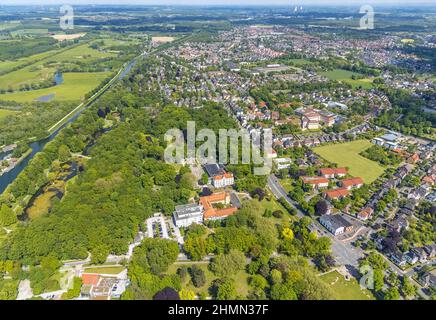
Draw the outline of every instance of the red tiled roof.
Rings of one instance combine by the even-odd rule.
[[[83,285],[92,285],[96,286],[98,284],[100,277],[100,275],[96,274],[82,274],[82,279]]]
[[[344,188],[339,188],[341,189],[329,190],[325,192],[325,193],[327,197],[332,199],[336,199],[340,197],[344,197],[348,195],[349,193],[349,191],[348,190]]]
[[[355,178],[351,178],[342,180],[341,182],[344,187],[348,187],[358,185],[360,185],[364,183],[362,179],[363,178],[357,177]]]
[[[227,192],[222,192],[218,193],[215,193],[209,196],[200,197],[200,203],[203,207],[205,211],[204,212],[204,218],[206,219],[222,217],[228,216],[232,214],[237,211],[237,208],[235,207],[226,208],[222,209],[215,209],[212,204],[216,202],[222,202],[226,200],[226,198],[230,196],[231,195]]]
[[[358,216],[362,218],[366,218],[371,216],[374,211],[371,207],[368,207],[364,209],[358,213]]]
[[[345,168],[323,168],[319,170],[322,175],[341,174],[347,174],[347,169]]]
[[[328,183],[329,181],[329,180],[323,177],[311,177],[305,176],[301,178],[303,182],[303,183],[308,184],[313,184],[317,185],[319,184]]]

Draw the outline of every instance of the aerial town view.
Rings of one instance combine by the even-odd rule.
[[[0,300],[77,300],[136,300],[193,300],[192,305],[221,300],[315,300],[436,300],[436,2],[423,0],[419,5],[404,1],[302,1],[207,1],[176,2],[142,1],[73,1],[68,5],[52,1],[15,1],[0,4]]]

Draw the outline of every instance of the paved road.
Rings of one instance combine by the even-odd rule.
[[[363,256],[363,252],[361,249],[353,247],[350,243],[340,241],[330,234],[324,228],[317,220],[313,220],[311,231],[316,231],[318,235],[326,236],[330,238],[332,242],[332,253],[335,259],[339,264],[344,265],[351,265],[357,268],[358,264],[358,260]],[[292,206],[297,210],[297,216],[301,218],[305,216],[304,212],[299,209],[296,202],[291,199],[287,194],[285,190],[281,185],[279,181],[273,174],[268,177],[268,186],[274,195],[278,199],[283,198]]]

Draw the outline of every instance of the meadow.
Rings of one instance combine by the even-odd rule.
[[[24,67],[18,70],[7,73],[0,76],[0,89],[11,89],[15,90],[25,85],[30,85],[33,83],[52,79],[58,68],[68,64],[73,64],[76,62],[92,62],[99,59],[115,56],[112,54],[99,51],[90,47],[88,43],[69,48],[66,50],[59,49],[59,50],[47,52],[14,61],[0,62],[0,71],[9,69],[23,64],[23,65],[33,60],[38,60],[35,63]]]
[[[6,73],[7,72],[12,69],[20,66],[24,66],[32,62],[35,62],[48,57],[52,55],[56,54],[57,50],[50,50],[52,51],[48,51],[41,53],[35,54],[30,56],[21,58],[14,60],[10,60],[0,61],[0,74]],[[7,45],[7,42],[3,42],[1,43]]]
[[[366,289],[361,288],[358,282],[355,278],[351,278],[350,280],[346,280],[343,275],[337,271],[333,271],[320,276],[321,279],[329,285],[333,292],[335,298],[339,300],[374,300],[374,297],[370,291]]]
[[[16,111],[7,110],[3,109],[0,109],[0,119],[1,119],[9,115],[11,115],[15,113]]]
[[[372,88],[372,83],[373,79],[369,78],[357,79],[356,80],[352,79],[352,76],[358,77],[362,76],[361,74],[354,72],[346,70],[340,69],[334,69],[334,70],[323,72],[321,72],[321,74],[331,80],[342,81],[342,82],[350,84],[353,88],[356,88],[361,87],[365,89],[369,89]]]
[[[53,87],[35,90],[1,94],[0,97],[1,100],[22,102],[31,102],[37,99],[45,96],[54,95],[52,100],[61,101],[69,101],[82,100],[85,94],[90,91],[99,86],[101,82],[107,78],[112,73],[108,72],[97,72],[93,73],[67,73],[63,74],[64,83]]]
[[[371,183],[384,173],[384,168],[377,163],[358,154],[372,146],[371,142],[367,140],[357,140],[355,141],[338,144],[327,145],[314,148],[313,151],[326,160],[336,164],[341,167],[348,167],[350,175],[357,177],[361,177],[365,183]]]

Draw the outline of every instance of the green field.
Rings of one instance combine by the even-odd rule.
[[[321,74],[331,80],[335,80],[344,82],[349,84],[353,86],[353,88],[361,87],[365,89],[369,89],[372,88],[372,83],[373,79],[369,78],[366,78],[354,80],[352,78],[353,75],[357,77],[358,76],[362,76],[361,74],[346,70],[340,69],[334,69],[334,70],[323,72],[321,72]]]
[[[348,167],[350,175],[357,177],[361,177],[365,183],[371,183],[384,173],[384,168],[377,163],[359,155],[359,153],[367,149],[372,146],[371,142],[367,140],[358,140],[350,142],[323,146],[314,148],[313,151],[328,161],[336,164],[341,167]]]
[[[85,94],[98,86],[105,79],[112,73],[108,72],[98,72],[96,73],[65,73],[63,76],[64,82],[60,85],[48,88],[29,91],[25,91],[13,93],[0,94],[0,100],[23,102],[31,102],[41,97],[53,94],[55,95],[53,100],[60,101],[69,101],[82,100]]]
[[[52,51],[48,51],[41,53],[37,54],[26,57],[21,58],[16,60],[12,60],[0,61],[0,73],[3,73],[16,67],[28,64],[50,56],[56,54],[56,50],[50,50]]]
[[[125,270],[125,267],[121,266],[107,266],[109,267],[103,266],[105,267],[95,267],[85,268],[84,272],[86,273],[90,273],[109,274],[118,274],[124,270]]]
[[[0,76],[0,88],[6,90],[10,88],[14,90],[18,89],[22,86],[33,83],[53,79],[55,74],[60,67],[71,65],[78,62],[83,63],[89,63],[100,59],[114,56],[114,54],[106,53],[90,48],[88,44],[83,44],[71,48],[67,50],[60,50],[47,52],[14,61],[10,61],[0,62],[0,71],[8,70],[12,68],[29,62],[29,61],[41,59],[33,64]]]
[[[338,271],[333,271],[323,275],[319,277],[330,286],[336,299],[341,300],[374,300],[372,293],[366,289],[362,289],[359,284],[355,278],[353,278],[347,281]]]
[[[289,61],[296,65],[297,66],[301,66],[309,64],[313,63],[312,62],[306,59],[290,59]]]
[[[1,119],[9,115],[11,115],[15,113],[15,111],[6,110],[2,109],[0,109],[0,119]]]

